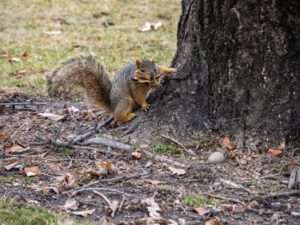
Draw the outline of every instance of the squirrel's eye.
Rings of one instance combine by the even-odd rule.
[[[143,73],[145,73],[145,70],[143,69],[139,70]]]

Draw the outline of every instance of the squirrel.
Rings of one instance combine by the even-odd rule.
[[[114,119],[118,124],[127,122],[131,120],[135,117],[134,109],[139,107],[146,112],[149,108],[149,104],[146,100],[150,92],[160,86],[161,80],[164,76],[172,74],[176,72],[175,68],[159,66],[152,60],[136,60],[136,62],[128,64],[119,71],[111,81],[103,65],[98,62],[94,56],[90,55],[88,56],[82,56],[68,60],[58,67],[46,75],[48,83],[48,94],[53,97],[57,95],[59,89],[64,89],[66,85],[75,85],[82,88],[89,108],[95,107],[103,109],[107,112],[112,114]]]

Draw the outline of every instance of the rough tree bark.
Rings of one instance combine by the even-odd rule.
[[[178,36],[177,51],[172,64],[178,68],[178,72],[174,79],[170,79],[158,93],[150,115],[152,123],[159,126],[171,126],[181,131],[197,130],[206,128],[221,130],[230,133],[241,133],[245,135],[262,135],[266,137],[296,139],[300,134],[300,0],[294,0],[182,0],[182,13],[178,26]]]

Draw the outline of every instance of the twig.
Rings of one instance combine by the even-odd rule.
[[[84,145],[94,144],[98,144],[105,145],[110,147],[119,149],[123,150],[128,151],[132,150],[132,146],[120,142],[115,140],[103,137],[95,137],[97,138],[92,138],[84,142]]]
[[[80,188],[76,190],[71,193],[71,196],[74,196],[82,192],[89,191],[102,191],[113,192],[124,195],[130,197],[132,197],[132,195],[118,190],[117,189],[105,188],[100,188],[94,187],[96,188]],[[70,191],[69,191],[65,193],[70,193]]]
[[[246,192],[250,194],[256,194],[256,192],[254,192],[251,190],[239,184],[234,183],[233,181],[222,179],[220,179],[221,182],[226,185],[230,186],[232,188],[244,190]]]
[[[171,164],[182,168],[186,168],[188,166],[186,165],[181,163],[174,160],[172,160],[164,156],[161,156],[155,155],[152,153],[146,150],[142,150],[144,153],[155,160]]]
[[[195,155],[195,152],[186,148],[183,144],[174,138],[171,137],[167,135],[161,135],[162,137],[174,143],[180,147],[187,153],[193,155]]]
[[[118,209],[119,213],[120,212],[125,202],[126,198],[123,196],[122,195],[122,199]]]
[[[228,201],[239,204],[245,205],[245,203],[235,198],[231,198],[223,196],[212,194],[208,193],[204,193],[204,195],[207,195],[209,197],[215,198],[223,200]]]
[[[264,200],[271,198],[287,197],[292,196],[297,196],[299,195],[300,197],[300,190],[294,190],[296,191],[282,192],[273,193],[261,196],[255,196],[249,199],[251,200],[248,201],[259,200],[257,201]]]
[[[136,118],[127,129],[123,134],[123,136],[130,134],[139,126],[141,119],[142,118]]]
[[[90,146],[74,145],[71,147],[78,149],[87,150],[89,151],[94,150],[101,153],[106,154],[107,154],[115,156],[119,156],[122,154],[113,151],[110,149],[98,148]]]
[[[69,141],[69,144],[76,144],[80,142],[81,142],[94,134],[95,134],[101,129],[110,123],[113,119],[112,117],[109,118],[96,126],[97,127],[81,135],[79,135],[76,137],[75,137]]]
[[[115,205],[103,194],[102,193],[97,191],[93,191],[93,193],[94,193],[104,199],[104,200],[109,206],[112,212],[111,211],[111,216],[114,217],[115,213],[116,212],[118,208],[117,206],[118,206],[117,204]]]
[[[115,182],[124,181],[131,179],[135,179],[140,177],[149,175],[151,173],[149,172],[143,172],[145,173],[137,174],[136,174],[124,176],[117,177],[109,179],[104,179],[98,180],[82,186],[81,188],[87,188],[97,184],[106,182],[107,183],[111,183]]]

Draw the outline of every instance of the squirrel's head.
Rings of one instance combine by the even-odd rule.
[[[133,78],[134,81],[138,83],[149,84],[147,85],[155,87],[160,85],[160,77],[161,79],[159,68],[155,63],[153,60],[136,60],[136,69],[135,74]]]

